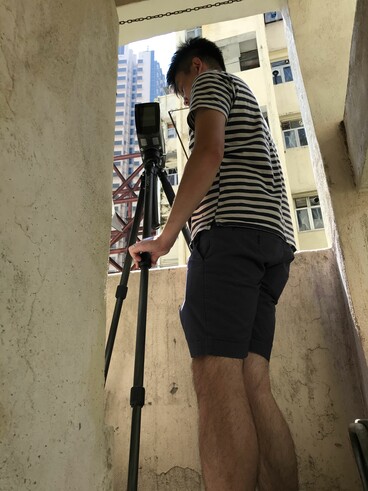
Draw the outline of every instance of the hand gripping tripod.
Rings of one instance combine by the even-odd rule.
[[[145,351],[147,305],[148,287],[148,273],[151,266],[150,253],[143,253],[140,263],[141,274],[140,281],[134,370],[133,385],[131,389],[130,402],[132,409],[132,420],[127,491],[136,491],[138,482],[139,451],[141,420],[141,411],[145,401],[145,390],[143,386]],[[158,151],[151,149],[143,155],[144,171],[141,177],[141,187],[129,240],[128,247],[136,242],[140,222],[143,214],[143,239],[151,236],[154,210],[157,210],[157,178],[159,178],[166,196],[171,207],[174,200],[175,195],[167,176],[166,171],[159,165],[162,159]],[[127,252],[120,281],[116,293],[116,301],[109,334],[105,352],[105,382],[107,377],[112,353],[123,302],[127,294],[127,286],[132,260],[131,256]],[[182,231],[189,247],[190,233],[186,226]]]

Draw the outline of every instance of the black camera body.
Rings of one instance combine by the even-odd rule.
[[[135,105],[135,120],[137,136],[142,159],[144,164],[149,163],[153,163],[162,168],[165,166],[165,149],[162,134],[159,103],[154,102],[152,103],[143,103]]]

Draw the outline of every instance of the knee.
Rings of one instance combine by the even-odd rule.
[[[251,352],[244,361],[243,369],[244,381],[247,393],[253,398],[259,396],[271,394],[271,388],[269,374],[269,362],[264,358]]]

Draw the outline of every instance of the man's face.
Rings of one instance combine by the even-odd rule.
[[[190,69],[188,73],[182,71],[178,72],[175,78],[175,83],[177,90],[179,96],[183,97],[185,106],[189,106],[190,102],[190,97],[192,85],[195,78],[207,68],[199,58],[193,58],[191,64]]]

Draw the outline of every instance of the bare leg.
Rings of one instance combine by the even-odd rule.
[[[298,491],[297,463],[293,441],[287,424],[271,392],[269,373],[269,362],[264,358],[254,353],[250,353],[244,361],[244,375],[245,385],[252,411],[257,433],[260,452],[258,483],[258,491]]]
[[[258,446],[256,432],[249,403],[246,394],[243,377],[243,360],[218,357],[207,356],[193,359],[193,372],[195,389],[197,394],[199,410],[199,443],[203,477],[208,491],[254,491],[256,486],[258,458]]]

